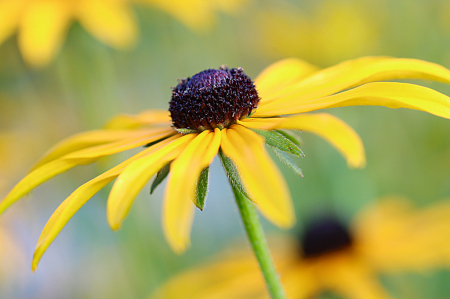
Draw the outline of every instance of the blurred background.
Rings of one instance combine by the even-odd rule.
[[[0,197],[4,197],[40,156],[53,144],[74,133],[99,128],[111,117],[120,113],[136,113],[150,108],[166,109],[176,80],[226,63],[230,67],[243,67],[248,75],[254,78],[268,64],[287,57],[298,57],[324,67],[349,59],[367,55],[384,55],[422,59],[450,67],[450,1],[392,0],[327,0],[305,1],[269,0],[117,1],[126,8],[136,32],[135,40],[121,47],[94,34],[84,19],[75,19],[62,26],[67,33],[47,62],[37,62],[26,53],[35,49],[26,49],[16,28],[7,24],[9,18],[0,18],[0,83]],[[13,206],[0,219],[0,247],[0,298],[144,298],[168,278],[225,248],[230,241],[245,237],[231,191],[218,159],[213,162],[209,194],[204,212],[197,211],[192,234],[192,247],[182,256],[173,253],[163,238],[161,227],[162,186],[151,197],[146,190],[138,197],[121,230],[113,233],[107,225],[105,208],[108,188],[100,192],[75,215],[45,254],[36,273],[31,273],[31,258],[41,230],[57,206],[77,187],[130,155],[125,153],[89,166],[80,166],[49,181]],[[450,121],[417,111],[376,107],[350,107],[328,110],[351,125],[361,136],[367,152],[367,167],[362,170],[348,169],[344,160],[329,144],[315,136],[302,134],[305,157],[297,160],[304,173],[304,179],[293,175],[287,167],[279,165],[287,179],[295,202],[298,226],[290,231],[281,231],[263,220],[266,232],[297,235],[305,221],[324,210],[334,211],[349,222],[359,210],[376,199],[389,194],[400,194],[410,198],[417,206],[430,206],[435,201],[450,196]],[[450,271],[443,268],[422,274],[410,273],[380,276],[382,282],[395,298],[445,298],[450,292]],[[439,83],[418,82],[450,96],[450,87]],[[0,0],[0,16],[4,16],[10,0]],[[338,298],[325,293],[321,298]]]

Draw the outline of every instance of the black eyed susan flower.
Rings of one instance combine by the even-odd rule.
[[[153,184],[152,189],[168,175],[163,204],[163,228],[167,241],[176,252],[182,252],[188,247],[195,206],[203,209],[208,183],[208,167],[218,152],[233,187],[253,201],[263,216],[280,227],[290,227],[295,220],[288,188],[280,172],[266,151],[265,143],[271,146],[281,158],[299,173],[298,167],[291,163],[286,153],[302,155],[295,139],[283,129],[295,129],[313,133],[322,137],[342,153],[350,167],[362,167],[365,163],[365,155],[361,140],[351,127],[332,115],[324,113],[305,113],[321,109],[357,105],[373,105],[421,110],[450,119],[450,98],[431,89],[413,84],[377,81],[404,78],[422,78],[450,83],[450,71],[438,65],[418,60],[381,57],[366,57],[349,61],[321,70],[305,62],[295,59],[282,60],[268,67],[253,81],[239,68],[222,67],[203,71],[189,78],[181,79],[173,91],[169,111],[146,111],[136,115],[121,115],[113,119],[102,129],[78,134],[63,141],[50,150],[26,177],[19,182],[0,204],[0,213],[32,189],[56,175],[78,165],[91,163],[102,157],[133,148],[147,146],[141,152],[79,187],[62,203],[48,221],[39,239],[32,264],[34,270],[42,255],[72,216],[98,191],[116,179],[107,201],[107,219],[112,230],[119,229],[130,209],[136,196],[154,174],[158,174]]]
[[[317,218],[306,226],[299,242],[292,238],[273,238],[272,252],[288,298],[295,299],[311,298],[325,291],[330,291],[344,298],[359,299],[385,299],[392,298],[379,281],[378,275],[383,274],[416,271],[421,272],[450,267],[450,203],[445,201],[423,209],[414,209],[408,200],[396,196],[384,199],[360,212],[348,227],[334,217]],[[174,277],[160,287],[150,298],[166,299],[179,298],[194,299],[213,298],[217,299],[234,298],[268,298],[264,288],[263,280],[251,252],[234,247],[228,252],[206,265],[189,270]]]
[[[127,0],[82,0],[78,1],[66,0],[0,0],[0,7],[0,43],[4,42],[9,36],[18,31],[18,44],[25,61],[31,65],[39,67],[47,64],[57,53],[64,39],[71,24],[75,20],[79,22],[93,35],[101,41],[116,48],[125,48],[129,46],[136,40],[137,34],[136,18]]]
[[[40,67],[48,64],[57,53],[63,42],[70,26],[74,21],[78,22],[97,39],[112,47],[119,49],[128,48],[134,44],[138,36],[137,21],[131,6],[132,2],[148,4],[155,6],[167,12],[188,26],[196,30],[210,27],[214,19],[214,15],[217,10],[233,12],[241,5],[242,0],[228,1],[213,0],[209,1],[201,0],[189,1],[163,0],[14,0],[0,0],[0,44],[4,42],[8,37],[17,31],[19,48],[26,62],[35,67]]]

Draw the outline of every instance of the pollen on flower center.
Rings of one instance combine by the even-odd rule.
[[[217,128],[226,128],[233,124],[238,120],[246,117],[252,113],[258,106],[259,100],[258,94],[251,78],[247,76],[242,68],[234,68],[230,69],[226,66],[222,66],[218,69],[209,69],[201,72],[189,78],[179,80],[179,84],[173,88],[169,111],[171,115],[173,127],[181,132],[192,131],[197,132]]]
[[[320,255],[346,248],[350,246],[353,242],[352,237],[349,232],[348,229],[335,219],[331,218],[326,218],[312,223],[307,227],[302,239],[303,257],[307,258],[310,257],[316,257]]]

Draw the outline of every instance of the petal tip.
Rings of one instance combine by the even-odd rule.
[[[34,259],[33,259],[31,267],[32,273],[35,273],[36,270],[38,270],[38,266],[37,268],[39,261]]]
[[[184,253],[190,246],[190,241],[189,239],[185,239],[183,240],[180,239],[176,240],[168,240],[168,242],[170,246],[174,253],[175,253],[178,255],[180,255]]]
[[[294,215],[290,215],[292,216],[287,217],[280,222],[279,223],[279,227],[284,229],[288,229],[292,227],[293,227],[296,222],[295,216]]]
[[[366,162],[365,156],[361,157],[359,158],[361,159],[355,160],[348,160],[347,163],[348,167],[352,169],[361,169],[365,168],[367,163]]]
[[[121,223],[117,222],[108,221],[109,227],[110,225],[111,230],[116,231],[118,231],[122,227]]]

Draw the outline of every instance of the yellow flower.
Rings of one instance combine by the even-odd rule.
[[[8,37],[17,31],[19,48],[26,62],[33,66],[38,67],[48,64],[61,48],[69,27],[75,21],[79,22],[83,27],[98,39],[110,46],[120,49],[128,48],[134,44],[138,34],[136,17],[130,6],[130,2],[140,2],[154,5],[166,11],[187,25],[194,29],[210,26],[214,18],[214,12],[219,9],[229,12],[235,11],[244,0],[226,1],[222,0],[208,1],[203,0],[187,1],[137,0],[0,0],[0,44],[4,42]]]
[[[312,298],[326,291],[331,291],[345,298],[362,299],[384,299],[391,298],[378,280],[378,274],[397,273],[403,271],[423,271],[450,266],[450,202],[444,201],[424,209],[418,210],[413,209],[408,201],[402,198],[387,198],[360,212],[354,220],[349,230],[334,218],[325,217],[306,226],[300,247],[294,239],[278,238],[273,240],[272,252],[288,297],[292,299]],[[233,248],[228,253],[205,265],[182,273],[169,280],[150,298],[166,299],[177,298],[195,299],[210,298],[220,299],[231,298],[269,298],[258,266],[254,259],[252,252]]]
[[[289,227],[295,222],[290,195],[284,179],[265,149],[265,143],[271,146],[282,159],[295,169],[285,152],[301,155],[301,151],[290,134],[283,130],[295,129],[311,132],[324,138],[345,157],[350,168],[365,166],[365,154],[361,140],[351,127],[332,115],[324,113],[312,114],[306,112],[327,108],[357,105],[375,105],[396,108],[402,107],[424,111],[450,119],[450,98],[431,89],[413,84],[375,81],[405,78],[422,78],[450,83],[450,71],[438,65],[418,60],[381,57],[364,57],[321,70],[303,61],[295,59],[286,59],[269,66],[252,82],[241,68],[231,69],[224,66],[204,71],[186,79],[181,79],[173,90],[169,116],[167,111],[146,111],[136,115],[121,115],[111,120],[104,129],[78,134],[63,141],[50,150],[26,177],[19,182],[0,204],[0,213],[32,189],[56,175],[78,165],[91,163],[104,156],[147,145],[146,149],[79,187],[59,206],[46,225],[39,239],[32,265],[34,270],[42,255],[72,216],[98,191],[117,178],[110,193],[107,204],[107,219],[112,230],[119,229],[130,209],[136,196],[154,174],[159,173],[158,182],[169,173],[163,204],[163,226],[166,239],[177,253],[187,249],[194,213],[194,203],[202,209],[207,189],[208,167],[218,152],[227,169],[235,168],[234,174],[229,172],[231,183],[254,202],[263,216],[280,227]]]
[[[28,63],[34,66],[42,66],[48,63],[56,54],[61,46],[70,25],[75,20],[79,22],[92,34],[104,43],[117,48],[127,47],[133,43],[137,36],[136,19],[126,0],[0,0],[0,44],[17,30],[19,47],[24,58]]]

